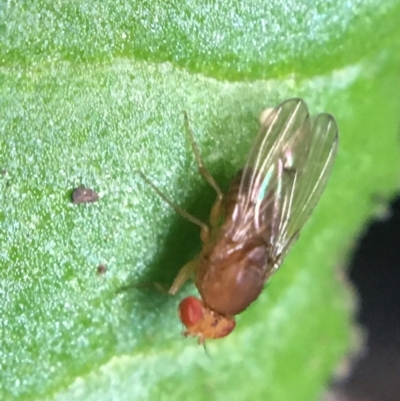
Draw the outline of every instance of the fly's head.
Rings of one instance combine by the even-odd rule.
[[[186,328],[182,335],[187,336],[193,336],[198,338],[199,344],[203,344],[207,339],[215,339],[224,337],[231,333],[234,329],[236,324],[235,320],[231,317],[218,314],[210,309],[200,300],[192,296],[190,296],[183,299],[179,305],[179,309],[178,309],[180,320]]]

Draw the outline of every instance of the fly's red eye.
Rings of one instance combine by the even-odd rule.
[[[189,296],[182,300],[179,305],[179,315],[182,322],[187,328],[191,327],[196,324],[203,319],[203,303],[199,300],[193,296]]]

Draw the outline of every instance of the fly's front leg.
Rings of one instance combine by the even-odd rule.
[[[218,225],[222,210],[223,198],[223,193],[222,191],[211,174],[205,166],[200,154],[199,150],[189,123],[188,117],[186,112],[184,112],[185,125],[192,147],[198,167],[199,171],[202,176],[217,193],[217,198],[211,210],[209,221],[212,228]],[[207,242],[202,237],[208,237],[208,232],[204,234],[202,229],[201,237],[203,242]]]
[[[190,261],[183,266],[178,273],[178,274],[174,280],[168,292],[172,295],[175,295],[177,292],[185,283],[195,272],[197,268],[198,263],[198,259],[195,259]]]

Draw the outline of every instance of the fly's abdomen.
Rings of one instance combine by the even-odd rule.
[[[265,279],[265,266],[267,262],[268,254],[265,244],[253,242],[230,254],[220,252],[223,243],[217,244],[211,253],[201,260],[196,280],[196,284],[206,305],[219,313],[223,315],[230,316],[236,315],[245,309],[257,298],[263,287]]]

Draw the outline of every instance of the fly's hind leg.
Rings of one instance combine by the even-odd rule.
[[[186,112],[184,112],[185,128],[190,140],[197,164],[198,166],[199,172],[202,176],[217,193],[217,198],[211,210],[209,219],[211,227],[214,227],[218,225],[222,211],[222,205],[224,196],[222,191],[211,174],[205,166],[201,156],[191,128],[189,122],[188,117]]]

